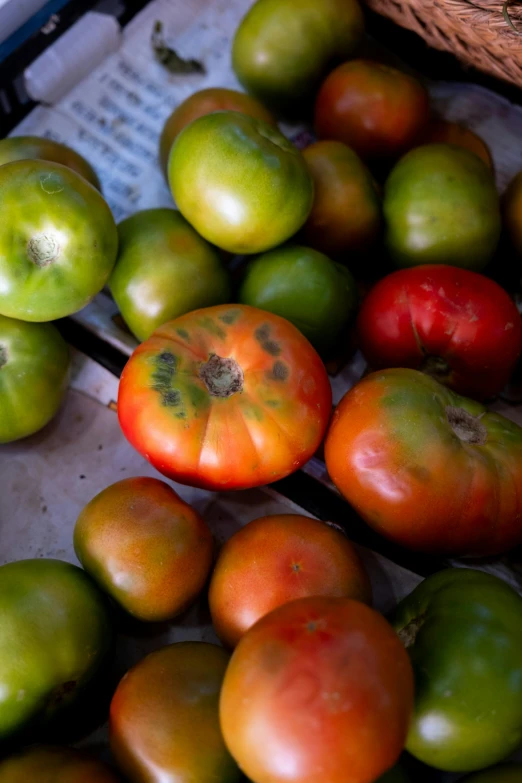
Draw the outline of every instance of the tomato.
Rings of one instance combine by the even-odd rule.
[[[50,139],[33,136],[17,136],[0,139],[0,165],[18,160],[37,159],[43,160],[64,165],[82,176],[96,188],[101,191],[101,186],[98,176],[92,167],[84,157],[68,146]]]
[[[522,779],[522,764],[506,764],[488,770],[477,773],[465,778],[461,783],[519,783]]]
[[[350,265],[354,257],[367,255],[381,235],[381,206],[377,187],[370,173],[355,152],[342,143],[334,141],[321,141],[307,147],[302,153],[312,175],[315,193],[312,210],[302,230],[303,243]]]
[[[339,66],[327,77],[317,96],[315,107],[315,128],[319,138],[337,140],[349,146],[364,160],[378,160],[395,159],[414,146],[429,118],[429,97],[423,85],[414,77],[381,63],[364,60],[352,60]]]
[[[522,428],[496,413],[490,413],[482,404],[456,394],[425,374],[409,369],[390,369],[367,376],[345,395],[337,407],[325,443],[326,467],[337,488],[371,526],[389,539],[415,550],[433,553],[487,555],[501,552],[522,543]]]
[[[117,783],[121,779],[103,763],[85,753],[72,748],[64,747],[32,747],[14,756],[8,758],[0,762],[0,780],[4,783],[30,783],[34,781],[41,783]]]
[[[406,746],[409,752],[425,763],[443,770],[459,772],[477,770],[500,761],[512,753],[522,741],[522,597],[503,581],[489,574],[469,569],[449,569],[430,576],[399,604],[393,623],[408,650],[415,674],[415,709]]]
[[[156,328],[171,319],[198,308],[228,301],[230,297],[229,279],[216,250],[208,244],[176,210],[165,208],[156,208],[136,213],[119,224],[119,251],[117,261],[109,282],[111,292],[127,325],[140,341],[148,338]]]
[[[250,263],[238,294],[238,300],[243,304],[255,306],[284,317],[298,328],[318,350],[327,350],[353,319],[358,305],[358,293],[355,281],[348,270],[317,251],[298,245],[287,245],[261,255]]]
[[[209,591],[209,602],[213,625],[220,639],[230,647],[234,647],[247,630],[259,619],[277,607],[289,601],[311,595],[347,597],[371,603],[371,585],[363,564],[353,546],[342,531],[332,524],[299,515],[284,514],[262,517],[254,520],[238,531],[225,544],[221,551],[213,573]]]
[[[283,242],[298,231],[308,216],[313,203],[313,183],[302,155],[297,148],[276,129],[265,123],[240,113],[227,111],[209,114],[194,121],[179,134],[173,146],[169,160],[169,182],[175,200],[181,212],[200,234],[215,245],[233,253],[251,253],[262,252]]]
[[[160,471],[179,482],[209,489],[241,489],[271,483],[295,471],[313,455],[322,440],[331,413],[331,390],[325,368],[316,352],[296,328],[282,318],[254,308],[238,305],[222,305],[189,313],[161,327],[133,353],[122,374],[118,399],[118,415],[124,433],[134,447]]]
[[[2,220],[0,224],[0,314],[28,321],[48,321],[70,315],[85,306],[106,284],[116,258],[118,237],[115,222],[108,206],[98,191],[73,170],[59,164],[36,160],[24,160],[0,165],[0,197],[2,204]]]
[[[132,783],[172,782],[181,783],[232,783],[241,777],[236,765],[226,749],[219,725],[218,707],[219,695],[228,659],[227,653],[219,646],[195,642],[183,642],[164,647],[149,654],[123,677],[113,697],[110,714],[110,745],[117,762]]]
[[[159,153],[160,163],[166,177],[168,178],[168,159],[173,142],[184,127],[196,119],[207,114],[217,111],[229,110],[243,113],[277,127],[276,121],[272,114],[261,103],[251,96],[235,90],[218,87],[204,89],[193,93],[178,105],[167,119],[160,137],[160,146]]]
[[[364,36],[364,19],[357,0],[323,0],[319,3],[314,0],[257,0],[243,19],[236,33],[232,48],[232,64],[238,79],[248,91],[283,113],[302,113],[313,98],[321,80],[332,66],[353,54]]]
[[[107,592],[128,612],[143,621],[165,621],[184,611],[201,592],[209,575],[213,558],[213,537],[204,520],[164,482],[154,478],[138,477],[121,480],[108,487],[92,499],[82,511],[76,523],[74,534],[75,551],[84,568],[102,588]]]
[[[489,262],[497,246],[501,227],[498,195],[492,173],[478,157],[467,150],[454,146],[439,144],[432,144],[419,147],[409,152],[393,169],[385,185],[384,202],[384,214],[386,222],[386,242],[389,253],[396,265],[401,267],[438,263],[480,270]]]
[[[61,714],[75,705],[79,708],[112,649],[112,621],[105,598],[82,570],[68,563],[50,559],[35,559],[9,563],[0,567],[0,742],[26,728],[41,730],[59,718]]]
[[[246,776],[257,783],[372,783],[398,759],[404,744],[413,704],[413,677],[407,654],[386,620],[372,609],[354,599],[317,597],[298,599],[279,607],[256,623],[244,636],[233,654],[224,679],[220,702],[221,725],[226,744]]]
[[[480,399],[489,397],[500,392],[509,379],[522,349],[522,321],[514,302],[502,288],[490,279],[468,270],[442,265],[427,265],[394,272],[377,283],[363,302],[358,319],[359,346],[373,368],[410,367],[423,370],[457,391]]]
[[[502,208],[503,224],[507,235],[515,251],[518,256],[522,255],[522,170],[511,180],[502,198]]]
[[[439,143],[444,143],[462,147],[476,154],[493,171],[494,165],[491,153],[488,146],[483,139],[468,128],[457,123],[451,122],[438,118],[439,119],[433,119],[424,132],[422,139],[422,144]]]
[[[0,443],[7,443],[35,433],[48,423],[57,412],[63,400],[68,384],[70,359],[67,345],[55,327],[50,324],[33,324],[8,318],[0,315]]]

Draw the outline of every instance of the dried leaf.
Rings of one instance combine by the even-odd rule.
[[[163,25],[161,21],[157,20],[154,25],[151,38],[151,42],[155,57],[159,63],[163,65],[169,72],[174,74],[205,73],[205,66],[200,62],[193,59],[184,59],[166,44],[162,34],[163,32]]]

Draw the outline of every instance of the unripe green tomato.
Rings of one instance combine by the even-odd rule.
[[[113,296],[128,327],[140,341],[147,339],[157,327],[190,311],[212,305],[225,303],[230,297],[229,278],[216,249],[204,240],[178,211],[166,207],[141,211],[122,221],[118,226],[119,240],[119,253],[109,284]]]
[[[239,292],[239,301],[282,316],[298,327],[317,349],[328,349],[354,316],[357,308],[357,291],[355,281],[346,267],[332,261],[322,253],[302,246],[288,245],[268,252],[254,259],[249,266]]]
[[[176,138],[169,157],[169,181],[173,196],[180,211],[201,235],[213,244],[229,252],[245,254],[262,252],[286,241],[303,225],[312,207],[313,197],[313,181],[303,157],[297,148],[276,129],[261,121],[237,112],[223,111],[202,116],[186,126]]]

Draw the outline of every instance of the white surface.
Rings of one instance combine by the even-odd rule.
[[[9,36],[28,20],[46,4],[47,0],[0,0],[0,43],[4,42]]]

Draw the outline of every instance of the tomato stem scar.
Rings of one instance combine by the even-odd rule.
[[[244,375],[242,370],[238,363],[232,358],[224,358],[212,353],[207,362],[202,365],[199,371],[199,375],[205,384],[208,391],[211,396],[226,398],[231,396],[235,393],[243,390]]]
[[[458,407],[449,406],[445,408],[448,422],[459,439],[465,442],[477,445],[483,445],[487,442],[488,434],[487,430],[478,417],[474,416],[463,409]]]

